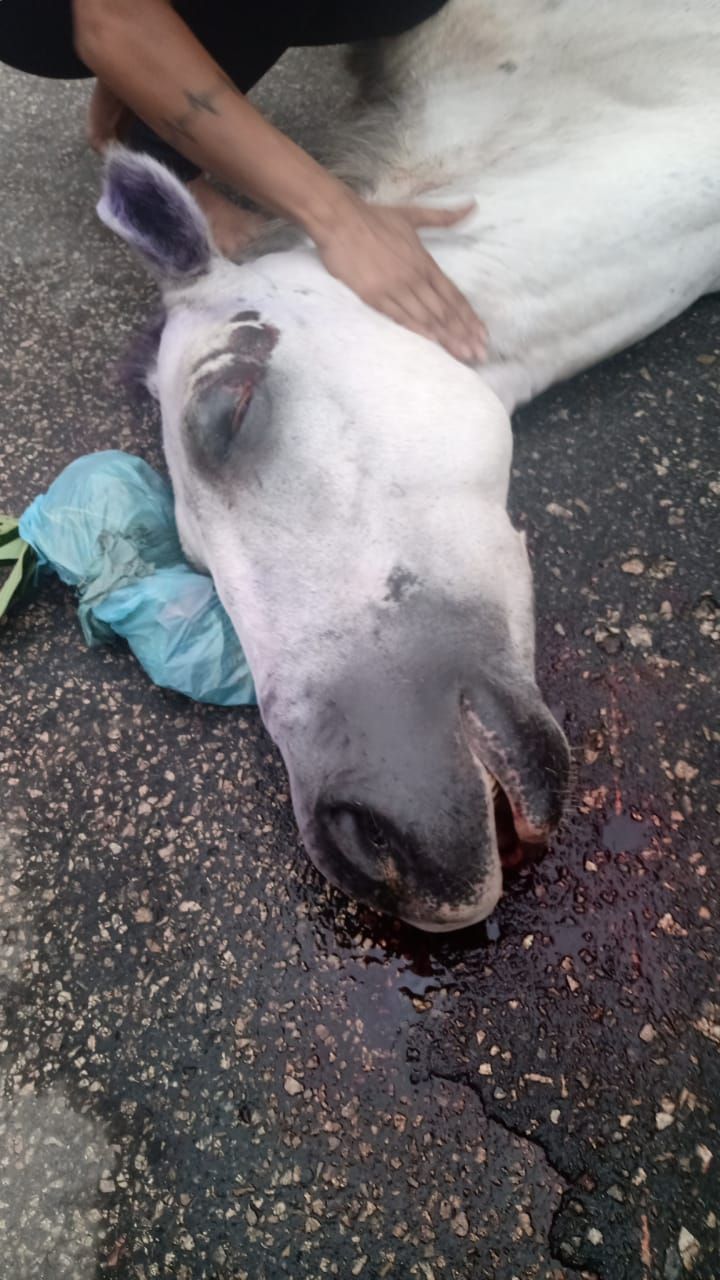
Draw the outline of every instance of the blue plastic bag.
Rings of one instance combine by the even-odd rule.
[[[177,536],[171,488],[144,460],[115,450],[80,457],[66,468],[45,493],[34,500],[19,521],[19,533],[38,554],[40,565],[51,569],[79,591],[79,619],[87,642],[92,646],[122,636],[154,683],[201,701],[225,706],[255,703],[253,678],[234,630],[209,577],[192,569],[185,559]]]

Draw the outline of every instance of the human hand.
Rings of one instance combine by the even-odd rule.
[[[423,226],[450,226],[467,216],[473,207],[472,202],[456,210],[403,206],[379,206],[353,196],[340,214],[316,241],[322,260],[329,271],[347,285],[367,303],[411,330],[438,342],[457,358],[467,362],[484,360],[486,353],[486,332],[483,324],[459,289],[446,277],[419,239],[418,229]]]
[[[88,108],[86,127],[88,143],[97,153],[102,153],[110,142],[121,139],[131,113],[122,101],[101,80],[96,80]]]

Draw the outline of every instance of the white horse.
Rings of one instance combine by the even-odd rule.
[[[346,892],[427,929],[453,929],[488,916],[502,892],[501,854],[515,839],[543,841],[559,820],[568,774],[567,744],[540,697],[534,677],[531,575],[524,543],[506,515],[513,408],[550,384],[645,336],[720,283],[720,0],[455,0],[415,32],[379,46],[366,63],[374,91],[359,134],[384,138],[365,170],[370,196],[384,202],[477,200],[476,211],[459,227],[428,233],[425,243],[488,324],[489,362],[475,370],[369,308],[325,271],[310,243],[235,266],[216,255],[202,216],[180,184],[154,161],[117,150],[109,163],[100,216],[146,257],[161,277],[167,316],[154,373],[182,541],[189,557],[212,574],[251,663],[264,722],[284,756],[300,831],[312,861]]]

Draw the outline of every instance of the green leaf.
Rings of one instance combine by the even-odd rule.
[[[23,564],[21,559],[16,561],[10,574],[0,590],[0,617],[4,616],[9,609],[21,586],[23,578]]]
[[[0,561],[5,560],[15,560],[19,558],[22,553],[23,549],[27,544],[17,536],[14,540],[0,543]]]
[[[0,562],[11,564],[10,572],[0,587],[0,618],[4,616],[12,606],[28,598],[33,592],[36,586],[38,577],[38,566],[37,557],[31,546],[18,535],[18,522],[9,517],[0,516]]]
[[[19,523],[16,518],[9,516],[0,514],[0,547],[12,541],[18,537],[18,527]]]

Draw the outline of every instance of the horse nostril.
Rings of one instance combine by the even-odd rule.
[[[391,853],[398,840],[387,823],[373,810],[362,808],[355,813],[355,822],[364,840],[378,855],[385,856]]]
[[[374,810],[362,804],[349,802],[327,805],[318,817],[321,830],[337,853],[374,879],[381,879],[387,882],[395,878],[410,855],[407,837],[403,837],[392,822]]]

